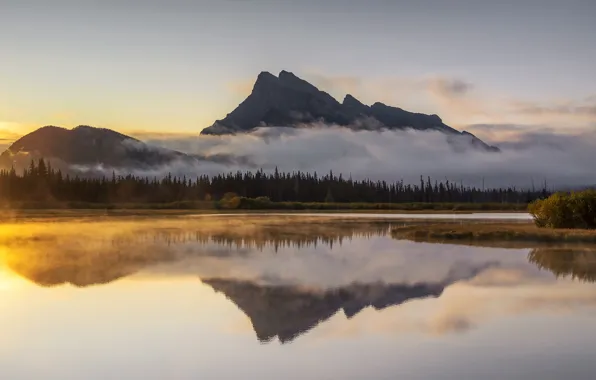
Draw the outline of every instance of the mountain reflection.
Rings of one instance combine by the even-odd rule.
[[[224,295],[241,309],[250,320],[258,339],[262,342],[267,342],[277,337],[281,343],[289,342],[330,318],[341,310],[349,320],[368,306],[378,310],[399,305],[409,300],[425,298],[435,298],[441,296],[445,288],[457,282],[471,279],[484,270],[493,267],[498,267],[497,263],[489,262],[472,268],[463,275],[450,274],[443,282],[431,282],[415,284],[354,283],[344,287],[325,290],[317,289],[306,289],[295,286],[267,286],[245,281],[237,281],[226,279],[203,280],[203,282]],[[558,277],[567,277],[584,282],[596,282],[596,247],[588,248],[569,248],[544,247],[533,249],[528,255],[528,261],[541,269],[549,271]]]
[[[265,223],[191,223],[181,226],[180,222],[156,225],[135,223],[99,228],[94,224],[76,226],[71,230],[59,224],[0,238],[0,261],[15,273],[43,287],[70,284],[79,287],[106,284],[163,265],[171,270],[157,273],[176,274],[181,268],[233,302],[250,320],[259,342],[267,342],[277,338],[282,343],[290,342],[341,311],[349,320],[367,307],[382,310],[411,300],[440,297],[449,285],[473,279],[489,268],[504,268],[508,265],[498,252],[473,252],[466,254],[446,250],[441,246],[398,242],[389,238],[384,241],[390,247],[381,253],[375,239],[363,245],[370,238],[387,236],[392,224],[387,222],[348,222],[344,221],[288,223],[283,220],[270,220]],[[552,272],[556,277],[566,277],[585,282],[596,282],[596,247],[537,247],[529,252],[527,261],[519,254],[515,260]],[[339,273],[337,282],[315,286],[304,279],[314,269],[316,276],[327,278]],[[236,274],[257,268],[261,277],[254,279],[239,278]],[[365,262],[369,264],[370,277],[358,277]],[[281,272],[271,258],[278,258],[287,276],[275,277]],[[303,265],[306,253],[315,258],[314,265]],[[365,250],[363,257],[356,254],[361,249]],[[415,247],[422,247],[423,251],[414,251]],[[354,239],[361,239],[360,244],[355,244]],[[295,264],[303,267],[301,273]]]
[[[250,282],[219,279],[212,279],[202,281],[224,295],[241,309],[250,320],[259,341],[267,342],[277,337],[281,343],[286,343],[305,333],[342,310],[347,318],[351,318],[367,307],[372,307],[376,310],[381,310],[413,299],[433,297],[439,297],[448,284],[434,283],[424,283],[411,285],[378,283],[362,284],[355,283],[344,287],[326,290],[318,289],[304,289],[292,286],[265,286]]]

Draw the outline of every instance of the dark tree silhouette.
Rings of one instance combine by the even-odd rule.
[[[149,178],[130,175],[118,176],[113,172],[110,177],[87,177],[65,174],[52,168],[50,164],[42,159],[36,163],[32,161],[28,169],[19,176],[14,169],[0,171],[0,199],[11,202],[26,201],[51,201],[109,203],[139,202],[144,203],[163,203],[187,201],[221,200],[227,192],[246,198],[266,197],[272,202],[325,202],[408,203],[419,202],[442,203],[504,203],[525,204],[536,199],[544,198],[551,193],[546,189],[490,188],[467,187],[450,181],[438,182],[421,176],[419,185],[406,184],[402,181],[394,182],[346,179],[331,172],[325,176],[297,171],[290,173],[280,172],[266,173],[262,170],[221,174],[213,176],[202,175],[192,179],[187,177],[179,178],[169,174],[162,178]]]

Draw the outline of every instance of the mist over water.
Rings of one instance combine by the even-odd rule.
[[[390,228],[415,221],[362,218],[357,216],[245,215],[196,216],[136,215],[114,217],[73,213],[69,215],[47,215],[5,223],[0,232],[0,293],[5,307],[0,315],[0,373],[10,379],[98,379],[126,377],[132,379],[279,379],[328,378],[351,378],[390,379],[416,373],[419,379],[503,378],[503,373],[519,375],[504,378],[557,379],[572,372],[577,379],[592,379],[596,373],[591,354],[594,350],[596,248],[587,246],[542,246],[531,249],[510,248],[505,241],[498,248],[422,243],[394,239]]]

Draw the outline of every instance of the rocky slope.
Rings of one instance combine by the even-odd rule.
[[[263,126],[297,126],[315,122],[320,122],[330,125],[337,125],[357,129],[379,130],[390,129],[390,130],[411,128],[417,130],[435,130],[443,132],[452,137],[463,137],[462,141],[474,147],[490,151],[499,151],[496,147],[489,146],[468,132],[460,132],[444,124],[439,116],[411,112],[378,102],[370,106],[364,104],[351,95],[346,95],[342,103],[339,102],[326,92],[321,91],[311,84],[287,71],[281,71],[278,77],[266,72],[260,73],[250,95],[233,111],[223,119],[217,121],[211,126],[202,130],[202,134],[216,135],[246,133]]]

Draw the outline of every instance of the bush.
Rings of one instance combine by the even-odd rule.
[[[557,228],[573,228],[592,229],[596,228],[596,191],[592,190],[568,193],[556,193],[545,199],[532,202],[528,207],[528,210],[533,217],[535,223],[538,227]]]
[[[573,209],[575,223],[577,227],[575,228],[585,228],[592,229],[596,228],[596,190],[589,190],[579,193],[573,193],[571,196],[572,211]]]
[[[237,196],[234,192],[229,192],[224,194],[222,198],[216,203],[216,207],[220,209],[238,209],[240,206],[242,201],[241,197]]]

